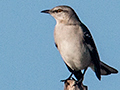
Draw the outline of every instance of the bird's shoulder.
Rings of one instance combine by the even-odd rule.
[[[85,25],[81,23],[80,26],[82,29],[83,33],[84,43],[86,43],[86,44],[92,52],[93,49],[96,50],[96,47],[92,36],[89,30]]]

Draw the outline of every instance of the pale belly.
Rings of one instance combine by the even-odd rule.
[[[80,25],[74,26],[68,26],[56,25],[55,32],[54,30],[54,35],[55,43],[57,44],[58,48],[59,51],[65,63],[73,70],[80,70],[84,69],[90,65],[91,63],[91,59],[90,54],[88,48],[85,48],[88,46],[85,46],[82,42],[84,41],[82,41],[83,39],[83,35],[82,37],[83,33],[81,27],[78,26]]]
[[[88,50],[85,46],[80,44],[81,43],[75,42],[71,42],[73,43],[69,42],[63,41],[65,42],[61,42],[59,47],[59,51],[65,63],[73,70],[78,70],[76,71],[84,69],[90,65],[91,61],[91,59],[90,54]]]

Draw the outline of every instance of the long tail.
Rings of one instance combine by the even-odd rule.
[[[101,61],[100,62],[100,71],[101,75],[108,75],[113,73],[114,74],[118,73],[118,71],[114,68],[109,66]],[[79,80],[82,78],[83,78],[84,73],[83,75],[81,71],[82,70],[78,71],[74,71],[74,74],[78,81]],[[93,71],[95,71],[94,66],[91,67]]]
[[[100,67],[101,75],[108,75],[112,73],[118,73],[118,71],[112,67],[111,67],[104,63],[100,61],[101,69]]]

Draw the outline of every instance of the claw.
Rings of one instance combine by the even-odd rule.
[[[77,80],[73,86],[75,86],[79,84],[82,84],[83,78],[81,78],[78,82]]]
[[[86,68],[83,73],[82,76],[82,78],[75,82],[76,83],[72,86],[75,86],[79,84],[82,84],[83,78],[84,80],[84,75],[87,69],[88,68]]]
[[[71,74],[68,78],[64,80],[60,80],[60,82],[64,82],[64,83],[68,80],[70,80],[73,74]]]
[[[65,83],[68,79],[64,80],[60,80],[60,82],[64,82]]]

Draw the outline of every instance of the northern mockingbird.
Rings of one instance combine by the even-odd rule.
[[[69,78],[74,74],[78,81],[79,80],[84,77],[83,76],[88,67],[91,67],[93,71],[94,71],[96,75],[99,80],[101,79],[101,75],[108,75],[112,73],[117,73],[119,72],[115,69],[109,66],[101,61],[100,60],[95,44],[89,30],[88,29],[80,20],[75,12],[71,7],[62,5],[64,6],[58,6],[53,8],[53,9],[41,11],[43,13],[47,13],[51,15],[55,18],[56,22],[56,24],[54,32],[54,36],[55,44],[61,55],[66,65],[71,73],[72,73]],[[81,70],[85,70],[84,71],[82,75]]]

